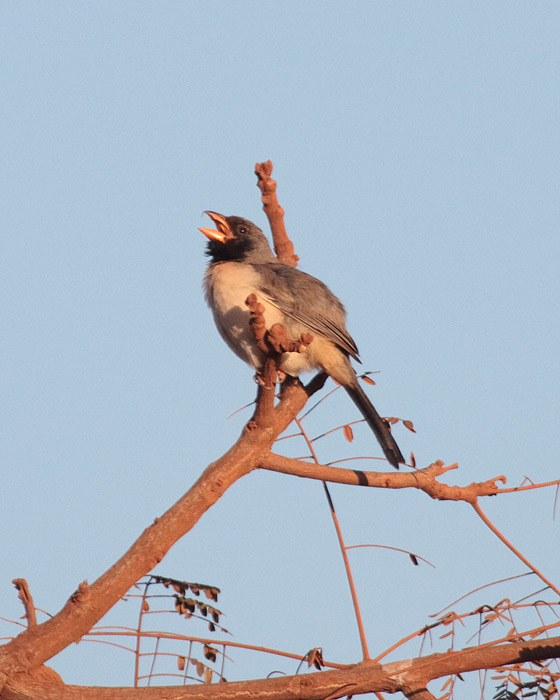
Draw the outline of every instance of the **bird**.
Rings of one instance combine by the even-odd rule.
[[[362,388],[349,357],[360,362],[357,346],[346,328],[346,314],[344,306],[322,281],[298,269],[280,262],[274,254],[264,233],[253,222],[238,216],[225,216],[213,211],[205,211],[217,228],[198,228],[208,239],[206,252],[210,259],[203,283],[205,298],[211,310],[219,333],[233,352],[258,372],[264,365],[264,353],[259,347],[250,325],[250,312],[246,304],[247,298],[253,293],[264,308],[264,317],[267,330],[277,323],[283,324],[290,338],[295,339],[310,333],[314,339],[300,352],[285,352],[280,357],[277,368],[286,374],[295,377],[305,371],[320,370],[325,372],[344,388],[375,435],[388,462],[397,469],[405,461],[387,423],[378,413]]]

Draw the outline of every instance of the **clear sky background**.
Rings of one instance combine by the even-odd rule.
[[[557,2],[198,2],[100,2],[3,2],[0,11],[0,48],[2,75],[0,288],[2,341],[0,615],[14,619],[22,614],[10,579],[26,577],[38,606],[55,614],[82,579],[94,580],[236,439],[249,413],[227,416],[254,398],[252,371],[231,354],[218,336],[201,294],[205,241],[197,229],[204,209],[245,216],[267,230],[253,173],[254,162],[272,158],[289,229],[305,271],[324,279],[344,302],[365,369],[381,371],[369,393],[383,415],[413,419],[418,434],[394,429],[404,453],[414,452],[419,467],[438,459],[461,464],[446,481],[464,484],[505,473],[510,484],[559,478],[559,144],[560,7]],[[222,587],[220,605],[234,640],[302,652],[321,645],[328,660],[357,661],[360,649],[336,541],[320,483],[258,472],[237,483],[163,561],[157,572]],[[438,567],[413,567],[405,555],[370,549],[351,552],[372,654],[427,622],[428,616],[472,588],[525,570],[464,504],[435,503],[422,494],[332,487],[347,544],[376,543],[412,550]],[[482,505],[526,555],[558,582],[558,521],[552,521],[553,492],[488,498]],[[128,684],[132,674],[132,656],[84,642],[51,662],[68,683]],[[380,453],[376,442],[362,423],[351,446],[339,434],[316,443],[321,460]],[[340,391],[308,422],[312,436],[360,416]],[[225,670],[229,680],[295,666],[244,654]],[[536,581],[474,597],[466,608],[539,588]],[[195,622],[184,631],[206,634]]]

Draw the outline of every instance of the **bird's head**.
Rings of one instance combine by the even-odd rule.
[[[212,220],[216,227],[215,229],[203,228],[198,228],[208,239],[207,253],[214,262],[221,261],[243,261],[260,263],[265,262],[275,262],[276,259],[263,232],[253,223],[243,218],[236,216],[224,216],[212,211],[204,211]]]

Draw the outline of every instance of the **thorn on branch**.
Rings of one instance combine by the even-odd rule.
[[[25,615],[29,628],[35,627],[37,623],[34,602],[26,579],[21,578],[17,578],[12,581],[18,592],[18,597],[21,601],[25,610]]]

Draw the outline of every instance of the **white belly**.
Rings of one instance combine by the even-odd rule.
[[[204,284],[207,302],[212,310],[217,328],[227,344],[240,358],[256,369],[263,366],[263,352],[258,348],[253,334],[249,326],[250,314],[245,303],[250,294],[255,293],[265,308],[265,317],[267,329],[274,323],[283,321],[281,312],[260,297],[255,273],[252,267],[243,263],[226,262],[210,267],[205,277]]]
[[[217,328],[228,346],[243,360],[256,369],[260,369],[263,364],[263,353],[258,347],[249,324],[250,314],[245,303],[250,294],[255,294],[264,308],[264,317],[267,330],[277,322],[285,325],[291,337],[298,338],[306,329],[287,317],[259,293],[259,286],[256,273],[250,265],[236,262],[223,262],[209,268],[204,281],[206,299],[213,313]],[[285,353],[280,363],[281,370],[296,377],[301,372],[316,368],[318,364],[314,357],[314,353],[309,351],[316,341],[306,351],[298,353]]]

